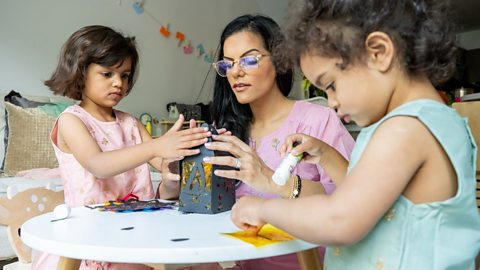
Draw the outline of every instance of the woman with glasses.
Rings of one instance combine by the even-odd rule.
[[[206,145],[209,149],[231,152],[231,157],[212,157],[205,161],[214,164],[235,167],[237,170],[216,170],[216,174],[223,177],[240,180],[236,193],[237,197],[245,195],[254,195],[267,198],[280,197],[293,198],[319,193],[331,193],[336,186],[324,172],[322,168],[314,164],[300,163],[283,186],[275,184],[272,180],[273,170],[278,167],[282,159],[279,150],[286,136],[295,133],[302,133],[319,138],[337,149],[347,159],[353,147],[354,141],[332,109],[302,101],[296,101],[286,98],[292,88],[293,70],[282,73],[277,72],[276,65],[272,56],[275,47],[283,38],[280,28],[271,18],[259,15],[244,15],[233,20],[226,26],[221,35],[218,61],[213,64],[217,72],[215,81],[212,114],[214,122],[218,128],[225,128],[235,136],[224,135],[214,136],[215,142]],[[237,269],[300,269],[295,254],[276,257],[237,262]]]

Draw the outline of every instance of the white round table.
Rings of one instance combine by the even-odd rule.
[[[240,230],[230,221],[230,211],[214,215],[194,214],[184,214],[174,209],[149,212],[133,212],[125,213],[105,212],[84,207],[72,208],[70,218],[52,223],[53,214],[49,213],[35,217],[24,223],[21,229],[21,237],[25,244],[35,249],[68,258],[129,263],[158,264],[182,264],[233,261],[275,256],[303,251],[317,247],[316,245],[299,240],[295,240],[273,244],[259,248],[244,242],[221,234]]]

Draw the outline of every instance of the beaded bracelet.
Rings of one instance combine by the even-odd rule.
[[[301,177],[300,179],[299,175],[293,175],[293,184],[292,195],[291,193],[290,199],[294,199],[299,197],[300,196],[301,188]]]

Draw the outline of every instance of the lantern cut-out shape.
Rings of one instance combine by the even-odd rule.
[[[180,177],[181,175],[180,186],[179,210],[183,212],[207,214],[213,214],[230,210],[235,202],[235,180],[219,177],[212,172],[217,169],[234,169],[230,167],[212,165],[203,161],[204,157],[229,155],[228,153],[210,150],[201,144],[199,154],[187,157],[181,162]],[[218,134],[213,125],[203,124],[202,127],[208,127],[212,134]],[[213,140],[209,138],[210,143]]]

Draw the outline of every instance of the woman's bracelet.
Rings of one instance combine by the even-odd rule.
[[[293,187],[292,192],[290,196],[290,199],[294,199],[299,197],[301,192],[301,178],[297,175],[292,175],[293,177]]]

